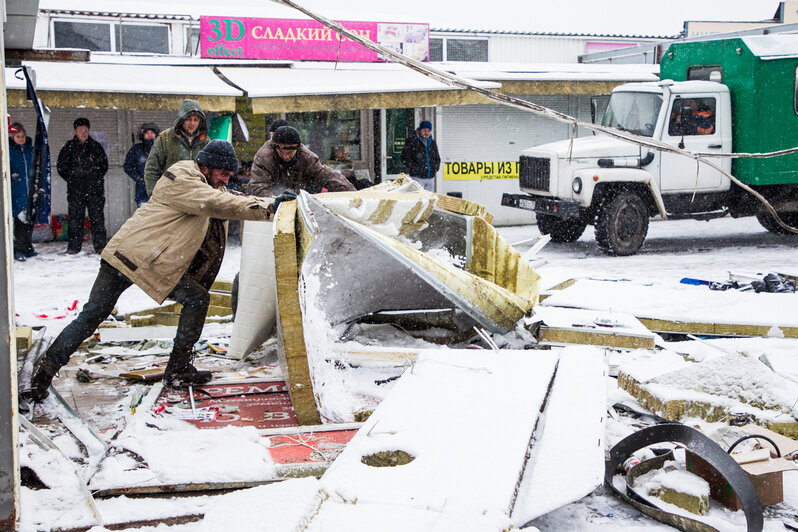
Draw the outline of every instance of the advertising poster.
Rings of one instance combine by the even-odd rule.
[[[376,53],[313,20],[285,19],[237,18],[204,16],[200,18],[200,37],[201,57],[206,58],[331,61],[374,62],[385,60]],[[429,57],[429,24],[417,24],[370,22],[339,22],[348,30],[419,61],[427,61]]]

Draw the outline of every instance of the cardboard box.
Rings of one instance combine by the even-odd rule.
[[[798,466],[788,459],[771,457],[769,460],[740,464],[751,481],[759,497],[762,507],[783,502],[783,471],[798,470]],[[699,456],[687,450],[686,455],[686,464],[687,470],[705,479],[710,485],[710,496],[717,501],[734,510],[741,509],[740,501],[729,485],[717,471]],[[764,433],[765,429],[757,428],[757,433]]]

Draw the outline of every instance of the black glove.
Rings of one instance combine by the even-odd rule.
[[[294,191],[290,189],[285,189],[280,195],[276,196],[270,206],[270,207],[275,214],[279,206],[283,201],[291,201],[296,199],[297,195]]]

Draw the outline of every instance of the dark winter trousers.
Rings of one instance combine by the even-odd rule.
[[[68,250],[75,251],[80,251],[82,245],[84,220],[86,209],[90,220],[92,240],[95,251],[100,252],[106,246],[106,231],[104,217],[105,198],[103,193],[68,193]]]
[[[132,283],[127,277],[105,261],[101,260],[100,269],[90,293],[89,299],[78,316],[58,336],[47,350],[46,357],[60,366],[65,365],[78,346],[94,332],[102,321],[110,315],[119,297]],[[170,298],[183,305],[174,340],[174,349],[190,350],[200,337],[210,300],[209,292],[191,277],[184,275],[170,295]]]
[[[14,217],[14,227],[13,246],[15,255],[21,254],[27,257],[31,255],[34,251],[32,244],[32,234],[34,225],[21,222],[18,218]]]

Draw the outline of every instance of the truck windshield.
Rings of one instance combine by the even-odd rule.
[[[616,92],[611,95],[610,100],[602,121],[602,125],[649,137],[653,136],[655,126],[662,102],[662,96],[655,93],[625,92]]]

